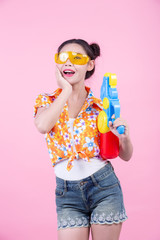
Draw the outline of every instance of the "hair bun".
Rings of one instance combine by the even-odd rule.
[[[98,56],[100,56],[100,48],[98,44],[97,43],[94,43],[90,44],[90,46],[95,56],[95,58]]]

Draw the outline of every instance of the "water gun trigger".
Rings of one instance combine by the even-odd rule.
[[[123,125],[119,126],[115,129],[117,130],[119,134],[124,134],[125,130],[125,126]],[[112,125],[113,123],[114,122],[116,118],[115,119],[115,114],[113,114],[111,118],[112,120]],[[120,114],[120,116],[121,116],[121,115]]]

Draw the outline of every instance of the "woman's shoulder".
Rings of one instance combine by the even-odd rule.
[[[61,88],[57,88],[57,89],[50,93],[45,92],[41,94],[48,97],[56,97],[61,93],[62,89]]]
[[[54,91],[50,93],[48,92],[43,92],[38,94],[36,98],[37,99],[42,99],[44,101],[52,101],[53,100],[61,93],[62,89],[59,88]]]

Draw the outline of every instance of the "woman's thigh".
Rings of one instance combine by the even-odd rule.
[[[92,224],[91,227],[92,240],[118,240],[119,238],[122,226],[122,222],[118,224],[110,224],[112,225],[106,224]]]
[[[90,227],[77,227],[73,228],[67,228],[58,230],[58,240],[69,240],[73,239],[78,240],[88,240],[89,238]]]

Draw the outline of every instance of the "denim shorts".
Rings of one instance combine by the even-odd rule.
[[[123,199],[123,195],[119,179],[117,177],[114,171],[114,169],[110,161],[106,165],[96,172],[88,177],[84,178],[85,179],[71,181],[62,179],[56,176],[56,182],[55,197],[56,201],[57,223],[57,230],[61,229],[77,227],[88,227],[92,224],[110,224],[124,222],[128,217],[125,210]]]

